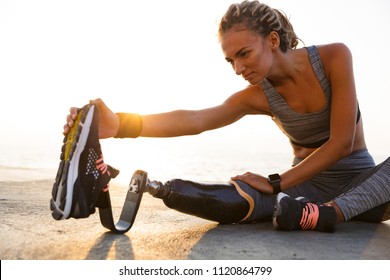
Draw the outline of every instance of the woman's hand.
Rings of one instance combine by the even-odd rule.
[[[95,104],[99,109],[99,137],[100,139],[112,137],[116,136],[119,128],[119,119],[117,115],[111,111],[101,99],[97,99],[89,102],[92,104]],[[71,112],[67,116],[66,123],[63,128],[63,134],[66,135],[70,130],[73,126],[78,114],[79,108],[73,107],[68,111]]]
[[[261,175],[249,172],[246,172],[246,173],[242,175],[238,175],[231,178],[233,180],[239,180],[244,182],[248,184],[255,189],[265,194],[273,194],[273,188],[271,184],[269,183],[267,178],[262,176]]]

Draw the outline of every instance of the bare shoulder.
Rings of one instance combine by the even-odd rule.
[[[332,43],[334,44],[321,45],[317,46],[317,48],[325,69],[325,71],[328,75],[333,69],[338,68],[338,69],[344,65],[345,66],[351,65],[352,61],[352,55],[350,50],[346,44],[342,43]]]
[[[269,115],[270,111],[268,103],[263,90],[261,86],[257,86],[251,85],[244,89],[235,93],[228,98],[225,102],[225,104],[229,104],[235,107],[240,107],[248,114],[265,114]]]

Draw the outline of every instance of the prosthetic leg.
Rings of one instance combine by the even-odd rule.
[[[206,184],[178,179],[171,180],[164,184],[157,181],[151,181],[147,179],[147,173],[138,169],[132,177],[121,214],[118,223],[114,222],[109,192],[101,192],[96,205],[99,209],[99,214],[102,225],[115,233],[124,233],[131,229],[137,214],[139,208],[143,193],[147,192],[153,196],[162,199],[166,206],[184,213],[225,224],[244,222],[250,215],[254,208],[254,203],[252,197],[243,191],[237,182],[232,181],[224,184]]]
[[[100,220],[103,226],[108,229],[115,233],[121,234],[125,233],[130,230],[133,224],[137,214],[145,187],[147,182],[147,173],[138,169],[133,175],[130,181],[129,188],[126,197],[119,219],[117,223],[114,222],[109,191],[101,192],[96,203],[96,207],[98,207]]]
[[[228,184],[210,184],[198,183],[179,179],[175,179],[162,184],[161,182],[153,181],[148,183],[145,190],[155,197],[162,199],[166,206],[181,212],[202,218],[218,222],[222,224],[238,223],[248,218],[253,210],[254,206],[253,199],[241,189],[237,183],[232,181]]]

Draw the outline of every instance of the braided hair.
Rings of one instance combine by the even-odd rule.
[[[264,37],[268,35],[273,31],[278,33],[280,40],[280,48],[282,52],[286,52],[289,49],[295,49],[298,44],[298,38],[290,22],[284,13],[258,1],[248,1],[246,0],[240,3],[232,4],[220,21],[218,33],[220,39],[233,27],[242,24],[247,28]]]

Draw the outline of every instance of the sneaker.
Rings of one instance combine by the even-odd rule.
[[[282,192],[277,195],[275,204],[274,208],[273,219],[273,226],[278,229],[287,230],[315,229],[319,215],[318,205],[312,203],[308,203],[308,199],[301,197],[295,199]]]
[[[80,109],[74,125],[64,139],[64,143],[62,147],[59,166],[52,190],[52,198],[50,202],[50,207],[54,219],[59,220],[71,218],[85,218],[95,212],[95,203],[102,189],[106,188],[111,178],[115,178],[119,173],[119,171],[105,164],[103,158],[98,136],[98,128],[99,118],[98,107],[93,104],[89,104]]]
[[[274,213],[273,214],[273,226],[278,229],[287,230],[315,230],[325,232],[335,232],[337,221],[337,215],[334,207],[326,206],[308,202],[306,198],[301,197],[296,199],[292,198],[284,193],[279,193],[276,197]]]

